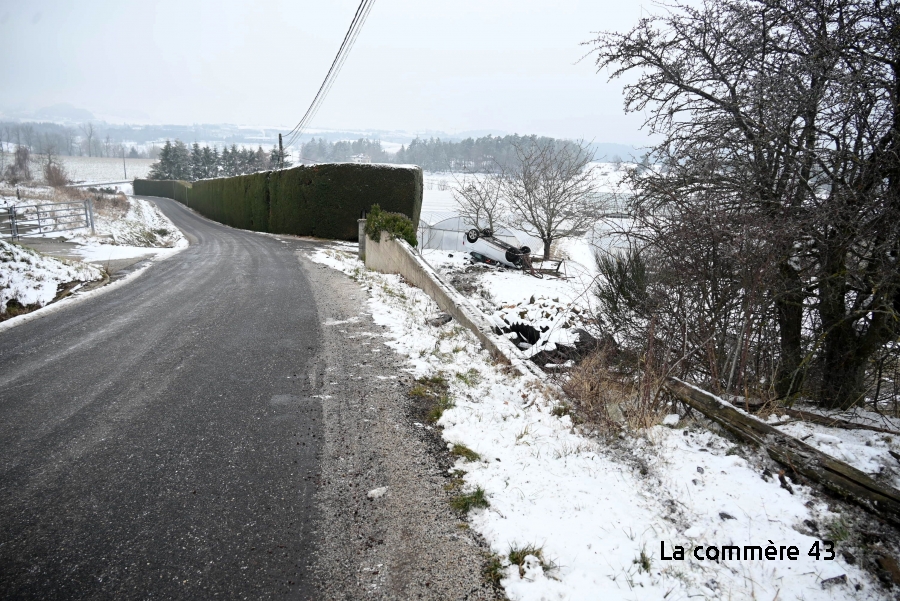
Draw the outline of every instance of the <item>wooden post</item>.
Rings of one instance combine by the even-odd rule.
[[[278,168],[283,170],[284,164],[284,154],[282,138],[282,134],[280,133],[278,134],[279,152],[279,164]]]

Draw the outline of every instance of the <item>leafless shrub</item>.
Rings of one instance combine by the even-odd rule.
[[[44,169],[44,174],[47,184],[55,188],[66,186],[69,181],[68,175],[63,165],[59,163],[48,162]]]
[[[129,208],[129,202],[127,196],[121,192],[116,194],[95,193],[91,195],[94,209],[97,213],[108,217],[121,218],[125,216]]]
[[[11,183],[16,184],[24,182],[31,181],[32,177],[30,169],[30,152],[27,146],[19,146],[16,149],[13,158],[13,163],[6,168],[5,179]]]
[[[583,359],[570,373],[562,388],[574,402],[579,417],[602,432],[609,433],[619,431],[623,426],[634,431],[659,424],[665,412],[660,391],[660,375],[651,369],[622,369],[622,365],[617,366],[608,348],[599,350]]]

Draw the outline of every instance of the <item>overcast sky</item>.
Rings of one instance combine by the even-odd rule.
[[[139,0],[0,0],[0,35],[4,48],[0,69],[0,110],[9,114],[66,102],[105,118],[150,123],[233,123],[290,127],[300,119],[322,81],[352,19],[359,0],[259,0],[249,1]],[[377,0],[352,52],[312,126],[322,128],[457,132],[487,130],[593,139],[598,142],[646,143],[639,115],[624,115],[620,81],[608,83],[606,73],[597,73],[592,56],[578,62],[591,48],[582,45],[598,30],[628,30],[640,19],[640,4],[619,0]]]

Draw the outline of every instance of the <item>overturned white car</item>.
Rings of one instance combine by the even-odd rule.
[[[527,246],[516,247],[504,241],[494,237],[492,230],[486,228],[481,230],[472,228],[466,232],[463,245],[475,261],[491,263],[497,263],[513,268],[531,270],[530,255],[531,249]]]

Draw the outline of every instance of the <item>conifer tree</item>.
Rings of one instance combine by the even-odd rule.
[[[184,143],[177,139],[172,148],[172,160],[173,166],[172,179],[183,180],[191,180],[191,161],[190,152]]]
[[[195,181],[204,178],[204,172],[203,151],[197,142],[194,142],[191,148],[190,157],[190,167],[191,181]]]
[[[173,147],[170,141],[166,139],[166,143],[160,151],[158,161],[151,165],[150,171],[147,178],[151,179],[160,180],[173,179],[173,165],[172,161],[173,151]]]

